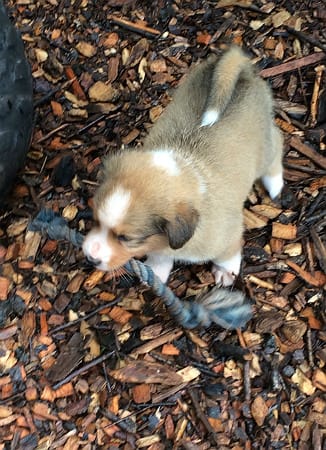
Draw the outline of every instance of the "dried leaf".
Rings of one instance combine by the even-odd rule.
[[[101,81],[98,81],[92,85],[89,89],[88,93],[91,101],[94,102],[111,102],[117,100],[120,94],[118,90],[114,88],[113,88],[111,84],[107,84]]]
[[[177,374],[181,376],[182,380],[182,382],[188,382],[192,381],[198,377],[199,375],[200,377],[200,372],[197,368],[190,366],[188,366],[178,371]]]
[[[135,386],[132,390],[133,400],[137,403],[146,403],[150,401],[151,399],[151,392],[150,385],[148,384],[142,384]]]
[[[311,380],[304,374],[300,368],[297,368],[295,372],[292,376],[291,379],[293,383],[297,384],[301,392],[302,392],[307,395],[313,395],[316,389],[317,388],[313,385]]]
[[[312,378],[312,382],[314,386],[318,389],[322,390],[324,393],[326,390],[326,375],[325,371],[322,370],[317,368],[314,372]]]
[[[137,65],[141,60],[144,54],[144,53],[148,51],[149,45],[148,40],[145,38],[141,38],[132,49],[129,56],[127,62],[126,60],[126,65],[130,67],[133,67]]]
[[[77,42],[76,48],[80,54],[88,58],[92,57],[93,56],[97,53],[97,48],[94,46],[86,42],[82,41],[78,43]]]
[[[258,426],[263,426],[264,422],[269,410],[267,405],[265,401],[262,396],[258,395],[254,399],[251,405],[251,411],[252,415]]]
[[[273,25],[276,29],[277,28],[283,25],[291,16],[291,15],[287,10],[283,9],[280,10],[280,11],[276,13],[271,16]]]
[[[111,376],[121,382],[144,383],[157,383],[165,385],[176,385],[182,383],[182,376],[176,373],[166,365],[139,360],[127,363],[125,367],[115,370],[109,372]]]
[[[291,240],[295,239],[297,234],[297,228],[295,225],[291,224],[287,224],[287,225],[279,223],[280,222],[273,222],[272,227],[272,235],[273,237],[282,239]]]

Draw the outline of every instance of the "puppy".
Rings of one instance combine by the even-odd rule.
[[[283,186],[282,167],[282,139],[280,131],[273,124],[272,94],[267,85],[255,72],[250,61],[238,47],[232,47],[218,59],[212,56],[192,70],[186,79],[176,91],[173,99],[148,135],[142,148],[124,151],[109,157],[105,160],[104,179],[94,197],[94,214],[97,224],[86,237],[83,248],[86,257],[102,270],[117,269],[133,257],[148,256],[147,262],[162,281],[166,282],[175,261],[190,263],[212,261],[216,284],[230,285],[239,272],[241,263],[242,216],[243,204],[255,180],[261,178],[272,199],[279,195]]]

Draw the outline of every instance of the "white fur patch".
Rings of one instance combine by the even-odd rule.
[[[160,150],[154,150],[151,152],[152,156],[152,161],[153,165],[162,169],[166,171],[168,175],[173,176],[178,176],[180,173],[180,169],[174,156],[173,151],[174,150],[166,149],[162,149]]]
[[[131,195],[130,191],[126,190],[120,186],[110,195],[100,207],[98,212],[98,216],[100,223],[105,225],[109,228],[114,227],[121,223],[125,216],[127,211],[130,204]]]
[[[240,270],[241,262],[241,253],[239,252],[227,260],[220,262],[219,260],[218,264],[219,266],[232,273],[236,275],[238,275]]]
[[[229,286],[233,284],[235,278],[239,273],[241,265],[241,253],[239,252],[234,255],[234,256],[227,260],[223,261],[214,261],[212,271],[215,279],[215,283],[218,285]]]
[[[262,177],[262,181],[271,198],[272,199],[276,198],[281,192],[284,185],[284,183],[282,173],[280,173],[274,176],[269,176],[267,175]]]
[[[202,117],[201,125],[200,126],[202,127],[207,126],[211,126],[218,122],[219,118],[219,112],[218,110],[208,109],[210,110],[205,111]]]
[[[166,282],[173,266],[173,258],[163,255],[155,253],[150,253],[147,258],[145,262],[148,266],[150,266],[153,271],[161,280],[164,284]]]
[[[112,254],[112,250],[107,243],[107,230],[98,229],[94,229],[87,235],[84,241],[83,246],[83,251],[86,257],[90,257],[91,259],[100,261],[96,268],[103,270],[108,270],[108,265],[110,261]]]

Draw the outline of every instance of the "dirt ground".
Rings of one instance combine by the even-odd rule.
[[[162,1],[108,0],[7,0],[6,4],[11,18],[21,32],[34,78],[35,122],[33,138],[26,164],[0,217],[0,449],[32,449],[151,449],[226,450],[275,449],[326,450],[325,300],[326,112],[325,66],[326,56],[326,9],[323,0]],[[178,326],[149,288],[128,277],[115,278],[88,266],[82,253],[66,241],[54,241],[27,227],[42,207],[51,208],[67,219],[70,227],[85,233],[92,225],[91,202],[103,156],[123,146],[138,146],[171,99],[170,94],[190,68],[211,53],[219,54],[231,42],[243,47],[274,91],[276,122],[284,133],[284,174],[286,186],[280,200],[272,203],[259,182],[255,185],[244,207],[245,228],[242,271],[233,288],[242,290],[255,303],[254,316],[243,330],[227,331],[216,325],[188,331]],[[214,286],[209,264],[202,266],[176,266],[168,284],[180,298],[196,295]]]

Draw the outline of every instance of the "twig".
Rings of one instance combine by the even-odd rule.
[[[311,102],[311,126],[313,127],[316,125],[317,121],[317,113],[318,99],[320,88],[321,81],[323,73],[325,69],[325,65],[320,65],[315,68],[315,70],[316,74],[313,91]]]
[[[80,129],[67,136],[66,139],[69,140],[76,136],[78,136],[85,132],[90,128],[95,125],[106,117],[106,115],[105,114],[101,114],[101,115],[94,119],[90,122],[88,123]]]
[[[72,88],[76,96],[80,99],[85,101],[87,98],[71,66],[67,66],[66,68],[65,66],[65,72],[68,79],[69,80],[72,82]]]
[[[292,136],[289,143],[291,147],[292,147],[299,152],[304,155],[311,159],[312,161],[321,167],[326,170],[326,157],[323,156],[316,151],[311,147],[307,145],[300,141],[301,140],[294,136]]]
[[[65,82],[61,85],[55,88],[36,101],[34,103],[34,108],[36,108],[40,106],[45,103],[51,98],[58,92],[73,84],[74,80],[73,79]]]
[[[299,38],[300,40],[305,41],[318,48],[319,48],[325,52],[326,52],[326,46],[321,43],[317,40],[306,34],[291,27],[287,26],[286,27],[287,31],[293,35]]]
[[[175,406],[175,402],[167,402],[163,403],[162,402],[158,403],[153,403],[149,405],[142,408],[141,410],[134,412],[129,413],[129,414],[122,418],[118,418],[112,423],[106,426],[106,428],[110,428],[111,427],[119,424],[123,421],[127,421],[125,420],[128,419],[133,416],[140,414],[149,409],[165,406]]]
[[[229,5],[225,4],[219,5],[220,2],[217,3],[217,5],[214,1],[214,4],[215,8],[225,8],[229,6],[235,6],[260,14],[264,15],[268,15],[269,13],[266,12],[261,10],[261,9],[254,5],[252,5],[245,1],[242,1],[240,0]]]
[[[286,262],[288,266],[294,270],[302,279],[313,286],[318,287],[322,287],[325,283],[325,279],[326,277],[321,274],[320,278],[315,277],[308,272],[303,269],[298,265],[292,261],[288,259]]]
[[[197,393],[193,390],[189,388],[188,392],[192,402],[195,409],[196,414],[199,420],[202,422],[210,436],[216,445],[219,447],[220,444],[218,440],[215,432],[208,420],[206,416],[203,412],[201,408],[197,397]]]
[[[124,28],[130,31],[132,31],[147,37],[151,38],[159,36],[161,32],[153,28],[138,23],[138,24],[125,19],[119,18],[115,16],[110,14],[109,16],[108,14],[108,20],[115,24]]]
[[[274,391],[280,391],[282,388],[280,381],[279,364],[279,355],[277,352],[272,359],[271,363],[272,367],[272,387]]]
[[[172,386],[172,387],[153,395],[152,399],[154,403],[157,402],[162,402],[164,399],[169,398],[174,395],[181,390],[185,388],[188,384],[189,383],[185,382],[179,385],[175,386]]]
[[[251,400],[251,389],[250,370],[250,361],[248,360],[246,360],[244,366],[244,371],[243,373],[244,383],[245,401],[249,403]]]
[[[324,244],[318,234],[314,226],[311,226],[309,230],[314,243],[315,251],[315,253],[319,261],[320,266],[322,270],[326,273],[326,248]]]
[[[284,165],[284,167],[295,170],[305,173],[317,175],[322,176],[326,174],[326,172],[323,170],[316,170],[315,168],[298,165],[297,164],[287,163],[285,160]]]
[[[118,297],[112,301],[100,306],[94,310],[84,316],[79,317],[79,318],[72,321],[59,326],[51,330],[50,329],[49,335],[54,334],[65,329],[75,325],[83,321],[85,321],[97,314],[99,312],[105,309],[115,305],[120,302],[121,298],[121,296]]]
[[[270,68],[264,69],[260,71],[260,77],[266,78],[282,74],[288,72],[313,64],[320,62],[326,58],[326,52],[317,52],[319,53],[314,53],[310,55],[281,64]]]
[[[309,366],[312,368],[314,368],[315,364],[314,363],[313,351],[312,340],[311,329],[309,326],[307,329],[307,335],[306,333],[307,339],[308,356]]]
[[[69,125],[70,124],[67,123],[63,124],[51,131],[46,135],[39,139],[36,143],[37,144],[43,143],[45,141],[49,138],[51,137],[60,131],[61,131],[68,127]]]
[[[96,366],[112,356],[115,352],[116,351],[112,351],[102,355],[97,358],[93,359],[92,361],[80,368],[75,370],[62,380],[53,385],[52,388],[54,390],[58,389],[58,388],[72,380],[73,378],[82,374],[88,371],[92,368]]]
[[[128,423],[129,422],[128,417],[123,419],[121,422],[120,418],[110,411],[111,410],[100,408],[100,413],[114,423],[119,426],[119,428],[125,432],[132,434],[135,434],[131,427]]]

